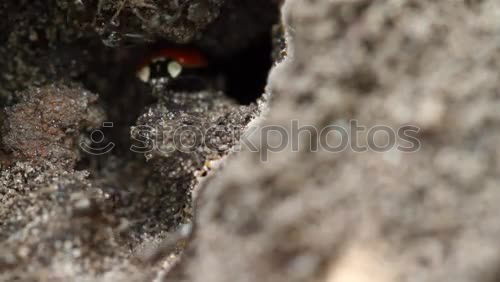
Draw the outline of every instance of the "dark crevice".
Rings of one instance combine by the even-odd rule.
[[[233,56],[227,58],[223,58],[218,66],[226,78],[227,82],[226,95],[236,100],[241,104],[249,104],[261,97],[264,92],[268,75],[273,63],[271,55],[273,50],[272,41],[272,34],[270,32],[261,36],[249,46]]]
[[[135,142],[131,136],[131,127],[142,123],[161,127],[158,122],[165,114],[177,111],[177,106],[187,108],[187,119],[196,119],[197,113],[191,109],[190,105],[167,102],[167,95],[179,95],[180,99],[202,104],[198,98],[190,98],[205,92],[204,97],[227,104],[236,118],[240,115],[241,105],[250,105],[258,100],[264,93],[269,72],[276,59],[275,54],[281,52],[282,45],[276,47],[276,42],[283,42],[282,33],[277,33],[279,22],[279,7],[275,4],[263,4],[267,1],[259,0],[255,2],[245,0],[243,6],[232,6],[222,13],[218,21],[197,40],[189,44],[178,45],[164,39],[158,39],[154,42],[112,48],[97,44],[89,53],[93,54],[88,72],[79,78],[87,89],[99,94],[106,116],[106,121],[113,123],[113,127],[101,129],[107,139],[102,143],[113,142],[116,146],[110,154],[99,156],[84,154],[77,168],[91,171],[92,178],[108,189],[110,194],[116,201],[115,205],[119,207],[126,205],[125,201],[141,201],[145,207],[135,207],[148,217],[135,219],[133,215],[127,215],[137,222],[131,228],[147,230],[147,224],[163,224],[173,220],[165,226],[176,226],[190,216],[187,210],[191,208],[191,190],[195,182],[192,170],[183,171],[178,169],[188,162],[197,169],[202,169],[206,156],[202,155],[193,156],[178,154],[172,157],[159,154],[146,162],[143,154],[131,152],[130,148]],[[145,65],[153,67],[152,55],[170,48],[197,50],[209,62],[206,66],[183,70],[182,75],[167,83],[163,90],[159,90],[152,81],[142,81],[137,76],[138,70]],[[238,128],[247,123],[253,113],[249,106],[248,111],[248,118],[223,120],[225,126]],[[168,108],[164,113],[153,112],[150,119],[144,117],[145,111],[157,105],[162,105]],[[185,71],[198,78],[197,83],[183,78]],[[258,12],[267,13],[261,21],[254,21]],[[206,113],[197,112],[202,118],[206,115],[211,116],[213,109],[209,109]],[[179,176],[170,178],[170,173],[181,171]],[[183,123],[187,120],[167,120],[172,123],[178,122]],[[218,93],[231,99],[221,99]],[[246,15],[247,11],[246,6],[253,15]],[[182,213],[181,218],[171,216]],[[241,17],[234,18],[234,12]],[[182,210],[168,211],[173,208]]]
[[[206,81],[223,80],[222,86],[218,84],[224,94],[242,105],[247,105],[254,102],[263,95],[269,72],[273,64],[272,56],[277,47],[272,45],[280,35],[272,31],[279,21],[277,6],[276,11],[272,12],[274,21],[265,22],[266,28],[258,27],[264,31],[258,33],[242,47],[233,48],[223,41],[218,41],[222,46],[205,44],[214,41],[210,38],[203,38],[196,42],[188,45],[179,45],[163,40],[157,40],[156,43],[116,48],[102,47],[95,47],[101,49],[91,52],[100,55],[93,58],[93,63],[90,64],[90,71],[80,79],[87,89],[99,94],[104,104],[108,120],[113,122],[114,127],[108,130],[112,139],[117,143],[117,149],[121,154],[126,154],[130,145],[130,128],[148,105],[153,104],[159,97],[153,96],[151,86],[144,83],[136,77],[137,69],[152,52],[173,46],[177,48],[191,48],[199,50],[208,59],[209,65],[197,74]],[[188,83],[172,83],[171,88],[177,91],[200,91],[205,86],[196,87],[189,80]],[[229,49],[227,53],[219,51],[225,48]],[[235,28],[233,32],[239,30]]]

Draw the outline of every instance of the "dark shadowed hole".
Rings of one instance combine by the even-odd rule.
[[[99,94],[106,116],[106,121],[114,123],[112,127],[101,129],[106,137],[105,143],[112,142],[116,145],[111,153],[100,156],[84,155],[77,168],[91,170],[95,179],[106,178],[111,174],[118,179],[106,182],[109,187],[128,187],[128,179],[136,178],[142,183],[137,187],[149,187],[150,183],[161,183],[149,176],[156,175],[151,166],[145,163],[144,156],[131,151],[132,140],[130,131],[141,115],[163,95],[170,95],[174,92],[183,95],[195,94],[206,89],[213,93],[219,90],[227,96],[242,105],[254,103],[264,94],[268,76],[277,50],[285,46],[274,46],[282,34],[276,33],[276,27],[279,22],[279,6],[267,0],[242,0],[241,2],[229,4],[221,14],[220,18],[200,34],[196,41],[186,45],[179,45],[160,38],[156,41],[111,48],[97,42],[89,48],[90,59],[88,71],[78,79],[88,89]],[[155,66],[162,70],[164,66],[154,60],[159,52],[164,55],[165,49],[179,48],[183,52],[191,48],[202,53],[208,61],[208,66],[194,68],[184,64],[181,77],[190,69],[189,78],[173,85],[166,92],[162,86],[153,89],[152,85],[159,86],[150,80],[145,83],[135,75],[144,66]],[[157,207],[161,208],[164,204],[158,198]],[[130,175],[130,167],[135,169]]]
[[[205,89],[204,80],[218,82],[222,78],[222,87],[217,82],[214,90],[219,90],[242,106],[256,102],[264,93],[269,72],[273,65],[277,50],[285,46],[274,46],[276,42],[281,42],[282,33],[276,34],[276,27],[279,22],[279,5],[270,0],[244,0],[231,3],[221,14],[219,20],[202,33],[196,42],[186,45],[180,45],[161,39],[151,42],[113,48],[96,45],[89,71],[80,79],[88,89],[99,94],[107,116],[106,120],[113,122],[114,127],[101,129],[106,137],[116,145],[112,153],[101,156],[84,155],[77,168],[91,170],[94,179],[109,190],[109,195],[117,195],[115,204],[118,208],[137,198],[150,201],[143,213],[148,215],[146,222],[151,224],[171,220],[164,216],[165,207],[168,203],[160,196],[151,201],[150,194],[169,195],[169,199],[176,196],[175,202],[185,202],[191,204],[190,194],[169,191],[174,188],[180,191],[191,184],[187,182],[179,183],[179,187],[173,187],[155,171],[159,165],[147,164],[143,155],[131,152],[130,147],[132,143],[130,129],[149,106],[155,104],[162,96],[174,92],[184,95],[193,94]],[[193,48],[203,53],[208,58],[208,67],[195,71],[191,77],[173,85],[174,91],[160,91],[136,77],[136,73],[157,51],[176,46],[182,48]],[[241,232],[249,232],[258,227],[252,218]],[[135,226],[140,229],[148,229],[140,217]],[[161,166],[167,170],[170,163],[166,163]],[[166,252],[159,257],[171,252],[168,247]],[[130,215],[134,220],[136,215]]]
[[[269,72],[273,64],[273,37],[279,36],[272,33],[274,23],[270,22],[263,31],[258,33],[247,43],[226,53],[220,51],[225,46],[205,46],[202,41],[188,45],[180,45],[161,40],[151,44],[131,46],[118,48],[98,47],[101,51],[96,51],[95,63],[91,66],[91,70],[86,76],[81,78],[87,88],[99,94],[106,107],[107,119],[114,122],[114,127],[109,129],[109,135],[116,143],[116,150],[127,155],[130,147],[130,126],[134,124],[147,106],[153,104],[157,98],[152,96],[152,88],[138,79],[135,74],[138,68],[151,53],[163,48],[170,46],[194,48],[203,53],[209,61],[208,68],[200,70],[200,77],[210,80],[222,77],[224,82],[222,91],[228,96],[240,104],[245,105],[255,102],[264,93]],[[188,79],[186,83],[179,83],[172,85],[176,91],[185,92],[202,90],[204,85],[202,80]],[[276,15],[276,21],[280,20]]]
[[[241,104],[249,104],[255,101],[263,95],[267,81],[268,74],[273,64],[271,53],[273,49],[272,42],[272,36],[270,32],[261,36],[248,47],[242,50],[229,58],[224,58],[218,66],[226,79],[226,95],[232,98]]]

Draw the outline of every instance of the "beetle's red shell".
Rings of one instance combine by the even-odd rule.
[[[140,64],[138,69],[150,64],[154,59],[160,58],[164,58],[166,57],[175,60],[180,63],[183,67],[192,68],[202,68],[207,66],[208,62],[205,56],[198,50],[193,48],[187,47],[168,47],[157,50],[153,52]]]

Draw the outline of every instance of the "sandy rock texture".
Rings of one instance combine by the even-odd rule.
[[[500,254],[496,243],[500,235],[499,214],[500,117],[499,66],[500,2],[492,0],[351,0],[222,1],[216,0],[141,1],[137,0],[25,1],[2,1],[0,12],[0,281],[172,281],[213,282],[237,281],[384,282],[499,281]],[[199,46],[212,59],[230,66],[223,75],[232,82],[233,89],[170,89],[143,84],[135,76],[137,63],[153,48],[166,43]],[[265,67],[270,57],[286,59],[273,65],[263,98],[249,100],[237,95],[255,87],[247,82],[263,75],[258,61]],[[216,127],[216,134],[186,151],[170,150],[178,142],[190,145],[196,136],[184,135],[173,138],[172,128],[195,125],[204,132]],[[82,149],[97,128],[116,146],[110,154],[88,155]],[[387,141],[383,134],[374,136],[369,129],[379,125],[392,130],[413,129],[408,137],[397,134],[390,149],[372,149]],[[347,136],[321,134],[322,129],[333,125],[347,129]],[[344,141],[352,146],[333,152],[332,147]],[[149,149],[138,154],[129,151],[133,145]],[[277,23],[278,5],[282,4],[282,24]],[[286,147],[275,149],[286,132]],[[352,135],[354,120],[362,130]],[[293,135],[295,125],[304,129]],[[100,127],[110,120],[112,128]],[[287,50],[279,49],[285,39]],[[284,130],[270,132],[270,126]]]
[[[344,124],[355,119],[363,126],[385,125],[396,128],[413,124],[421,129],[416,135],[421,145],[416,154],[397,151],[356,153],[349,149],[335,154],[321,149],[314,153],[308,144],[322,138],[318,135],[301,135],[302,146],[298,152],[291,152],[291,145],[279,153],[270,154],[268,162],[262,162],[260,153],[244,152],[233,159],[205,190],[199,202],[197,214],[197,229],[182,271],[189,281],[361,281],[497,281],[499,256],[497,240],[500,231],[498,221],[499,180],[500,102],[498,91],[499,42],[492,39],[500,32],[499,5],[497,1],[308,1],[290,0],[285,2],[284,15],[288,34],[289,58],[271,73],[269,88],[272,98],[268,115],[261,126],[279,125],[291,131],[291,119],[320,129],[330,124]],[[365,130],[357,137],[360,145],[367,139]]]
[[[63,167],[73,167],[79,155],[78,148],[76,144],[81,130],[87,128],[98,127],[104,118],[103,110],[95,106],[97,96],[80,88],[57,87],[52,85],[47,87],[25,92],[22,96],[23,100],[17,104],[6,109],[2,140],[7,152],[12,153],[17,160],[36,162],[49,161]]]
[[[218,88],[175,90],[143,84],[135,75],[137,66],[157,46],[146,37],[156,32],[149,26],[142,40],[110,44],[100,28],[110,2],[99,1],[99,10],[89,1],[19,1],[5,1],[1,4],[0,85],[1,117],[0,168],[0,281],[148,281],[161,278],[178,259],[192,228],[193,194],[198,184],[214,167],[213,161],[219,161],[232,151],[246,126],[261,111],[256,103],[241,105]],[[167,126],[194,125],[217,129],[206,142],[194,146],[190,152],[175,151],[165,155],[163,147],[143,153],[133,153],[130,149],[140,138],[136,129],[145,126],[162,136],[168,136]],[[183,44],[188,33],[197,34],[217,17],[207,18],[200,14],[196,26],[175,25],[157,36],[171,44]],[[249,28],[254,34],[240,34],[238,44],[246,45],[263,31],[264,20]],[[193,14],[185,13],[195,2],[179,5],[179,22],[186,23]],[[137,18],[137,13],[125,13],[139,3],[125,3],[121,11],[129,18]],[[165,148],[175,147],[177,140],[154,138]],[[100,155],[99,145],[112,142],[114,150]],[[221,33],[214,33],[203,40],[214,42]],[[270,12],[277,18],[278,8]],[[125,31],[115,31],[125,37]]]

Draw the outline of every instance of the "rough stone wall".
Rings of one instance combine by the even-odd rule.
[[[286,0],[283,12],[288,47],[286,59],[272,70],[267,89],[270,99],[265,113],[252,125],[281,126],[291,132],[291,120],[320,129],[332,124],[344,126],[354,119],[362,126],[384,125],[393,128],[418,126],[419,151],[411,153],[398,151],[357,153],[349,149],[336,153],[311,150],[311,143],[322,140],[320,135],[301,135],[298,153],[288,147],[261,160],[268,145],[257,132],[249,137],[261,152],[244,151],[230,156],[220,170],[204,181],[195,207],[194,233],[188,238],[191,212],[190,196],[199,180],[195,175],[207,161],[227,155],[238,141],[233,138],[215,140],[213,145],[222,147],[220,154],[164,154],[161,150],[137,157],[116,154],[104,159],[88,159],[80,154],[76,144],[107,117],[125,116],[119,136],[127,141],[136,136],[132,126],[203,123],[220,125],[237,138],[259,111],[256,105],[240,106],[216,91],[202,91],[192,96],[181,92],[167,93],[171,99],[141,100],[147,92],[130,80],[123,59],[130,51],[120,49],[125,37],[142,40],[161,36],[177,42],[190,42],[213,21],[215,28],[199,43],[210,48],[223,45],[228,53],[259,32],[250,23],[269,19],[257,17],[264,2],[195,1],[171,1],[179,7],[159,6],[160,1],[75,1],[86,4],[83,8],[52,0],[48,6],[40,1],[5,1],[0,4],[0,93],[2,105],[9,105],[0,114],[2,119],[0,155],[0,281],[191,281],[195,282],[258,281],[394,282],[399,281],[498,281],[499,193],[500,128],[499,61],[500,5],[496,0],[385,0],[320,1]],[[169,26],[141,19],[144,15],[152,19],[172,10],[180,14]],[[246,16],[244,24],[227,24],[236,18],[219,16],[230,14]],[[356,137],[360,145],[366,145],[366,130]],[[112,50],[103,47],[102,40],[116,48]],[[181,262],[170,271],[184,249]],[[237,26],[246,32],[232,33]],[[85,80],[93,91],[80,84]],[[113,88],[123,83],[119,93]],[[236,7],[248,7],[252,13]]]
[[[336,154],[325,151],[313,152],[309,149],[307,133],[302,138],[304,146],[297,152],[291,152],[289,147],[280,153],[270,154],[268,162],[261,162],[259,153],[243,152],[225,166],[224,171],[206,187],[199,201],[196,230],[192,244],[192,257],[186,257],[184,271],[191,281],[329,281],[497,281],[499,256],[497,239],[500,231],[498,222],[499,178],[500,105],[499,86],[499,42],[493,39],[500,33],[499,6],[498,1],[318,1],[288,0],[284,9],[290,49],[288,59],[272,72],[269,88],[272,98],[268,114],[261,125],[281,125],[291,131],[291,119],[320,128],[333,123],[343,124],[352,119],[364,126],[385,125],[395,128],[412,124],[421,128],[417,136],[422,148],[414,154],[395,151],[356,153],[349,149]]]

